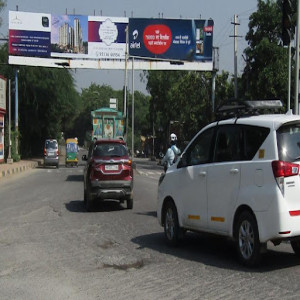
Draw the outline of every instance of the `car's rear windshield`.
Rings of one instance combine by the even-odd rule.
[[[101,157],[101,156],[118,157],[127,156],[128,154],[127,148],[124,145],[120,144],[99,144],[95,146],[94,151],[94,156],[98,156]]]
[[[283,161],[292,161],[299,160],[300,158],[300,122],[292,122],[294,123],[289,123],[282,126],[277,130],[277,143],[278,147],[279,159]]]
[[[46,149],[56,149],[57,147],[57,141],[46,141],[45,144]]]

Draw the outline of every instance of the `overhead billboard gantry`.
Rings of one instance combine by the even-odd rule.
[[[113,69],[124,70],[126,58],[134,57],[134,70],[182,70],[213,71],[212,51],[213,29],[213,20],[154,19],[71,15],[56,15],[16,11],[9,11],[9,64],[47,67],[85,69]],[[127,63],[128,68],[132,67],[132,62],[128,58]]]

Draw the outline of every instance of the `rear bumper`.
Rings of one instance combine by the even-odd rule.
[[[132,197],[133,183],[133,181],[124,181],[121,180],[117,181],[92,181],[91,184],[91,194],[95,197],[99,198],[100,199],[123,199]]]
[[[265,242],[269,240],[282,240],[294,238],[300,236],[300,216],[290,216],[289,212],[286,209],[285,211],[277,212],[268,211],[266,212],[256,212],[257,221],[259,229],[260,235],[260,241]],[[268,224],[268,226],[265,225]]]
[[[48,157],[44,157],[44,165],[58,165],[59,163],[59,157],[50,158]]]
[[[66,159],[66,163],[68,164],[69,163],[78,163],[78,159]]]

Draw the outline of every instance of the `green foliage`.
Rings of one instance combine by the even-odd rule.
[[[81,109],[78,115],[73,128],[74,136],[76,135],[79,139],[79,144],[86,144],[91,138],[90,131],[92,130],[91,111],[105,107],[109,107],[109,102],[110,98],[116,98],[118,102],[118,111],[123,112],[124,95],[123,90],[113,90],[110,86],[104,85],[96,85],[94,82],[90,87],[82,90],[81,99]],[[139,147],[140,140],[140,136],[149,133],[149,97],[135,90],[135,102],[134,104],[135,116],[134,123],[136,137],[135,142]],[[131,137],[132,115],[132,95],[127,91],[126,95],[128,108],[128,128],[127,132]],[[131,147],[131,141],[127,140],[130,147]]]
[[[0,0],[0,12],[3,10],[6,5],[6,1],[4,0]],[[2,17],[0,17],[0,27],[2,25],[3,21]]]
[[[73,122],[78,113],[79,101],[79,96],[75,90],[72,76],[67,69],[49,69],[38,67],[21,67],[19,74],[19,101],[20,113],[20,126],[22,150],[24,155],[36,155],[42,152],[43,143],[46,138],[54,138],[59,139],[61,133],[72,127]]]
[[[245,97],[249,99],[262,99],[279,98],[286,101],[287,95],[288,69],[288,53],[287,49],[282,47],[281,42],[281,19],[282,15],[281,8],[281,2],[268,0],[266,1],[258,0],[258,10],[250,16],[249,31],[246,36],[249,45],[244,51],[246,59],[246,65],[242,77],[242,81]]]
[[[68,136],[71,137],[77,136],[79,140],[79,144],[84,144],[84,141],[90,136],[88,132],[92,130],[91,111],[104,107],[109,107],[110,98],[116,98],[118,102],[118,110],[122,112],[123,110],[123,91],[117,91],[113,90],[111,86],[105,85],[98,85],[94,83],[90,85],[90,87],[82,90],[80,103],[80,109],[78,114],[74,123],[73,129],[68,132]]]
[[[26,157],[36,155],[42,155],[44,139],[49,138],[59,138],[62,131],[66,131],[73,126],[73,122],[79,110],[80,102],[79,96],[75,89],[72,75],[67,69],[54,69],[38,67],[28,67],[20,66],[18,74],[19,113],[20,149],[22,157]],[[14,80],[15,76],[16,68],[2,63],[0,66],[0,73],[8,79]],[[8,59],[7,55],[8,51],[7,44],[0,48],[0,62],[5,63]],[[12,101],[12,122],[14,125],[14,101]],[[12,92],[12,100],[15,96]]]
[[[146,136],[149,134],[151,126],[149,121],[150,119],[150,110],[149,112],[150,104],[150,97],[138,91],[135,91],[134,96],[134,137],[135,135],[134,142],[134,149],[142,149],[141,140],[141,136]],[[132,142],[132,94],[128,94],[128,131],[127,141],[129,148],[131,148]]]
[[[153,71],[148,73],[148,81],[147,88],[151,95],[151,123],[154,119],[156,134],[166,148],[167,141],[171,130],[170,125],[171,121],[176,121],[180,125],[176,133],[179,134],[179,146],[184,147],[184,142],[190,140],[199,130],[213,119],[211,98],[212,90],[212,74],[208,72],[167,71],[161,72]],[[232,96],[233,90],[233,85],[228,81],[229,74],[225,72],[216,76],[216,107],[221,100],[225,100]]]

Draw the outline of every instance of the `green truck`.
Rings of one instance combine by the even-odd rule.
[[[92,130],[92,140],[98,139],[111,138],[120,138],[124,139],[124,135],[125,123],[122,113],[114,109],[110,108],[101,108],[91,112],[93,129]]]

